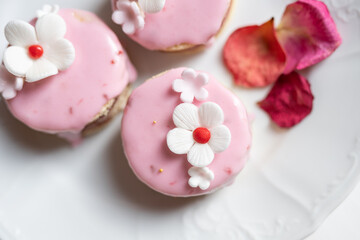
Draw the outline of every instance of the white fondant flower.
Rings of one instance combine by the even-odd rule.
[[[123,31],[127,34],[134,34],[138,29],[142,29],[143,28],[145,23],[144,18],[138,5],[136,2],[127,2],[129,1],[124,2],[118,1],[116,5],[117,9],[112,15],[112,20],[117,24],[122,25],[122,27]]]
[[[197,100],[201,101],[205,100],[208,96],[208,91],[204,88],[202,87],[204,86],[208,83],[209,79],[208,80],[208,75],[204,73],[197,74],[195,70],[191,69],[187,69],[183,71],[182,75],[182,79],[176,79],[173,83],[173,90],[176,92],[181,92],[181,94],[180,98],[183,102],[187,102],[189,103],[193,102],[194,98],[194,96]]]
[[[207,167],[201,167],[203,168],[195,167],[191,167],[188,171],[189,176],[190,174],[190,180],[189,178],[188,183],[191,187],[195,188],[198,187],[203,190],[205,190],[209,188],[211,182],[214,178],[214,173]]]
[[[166,0],[138,0],[138,2],[141,8],[144,12],[151,13],[155,13],[159,12],[164,8]]]
[[[1,65],[0,68],[0,93],[2,93],[2,97],[7,100],[9,100],[15,97],[18,91],[22,90],[23,86],[23,79],[15,76],[9,73],[3,65]]]
[[[49,13],[38,19],[36,23],[35,28],[27,22],[17,20],[8,23],[5,28],[5,36],[11,46],[8,47],[5,51],[3,59],[5,66],[9,72],[18,77],[24,77],[26,82],[34,82],[56,74],[57,74],[59,70],[65,70],[73,63],[75,56],[75,51],[73,45],[67,40],[63,38],[66,32],[66,22],[58,15],[53,13]]]
[[[52,5],[46,4],[42,7],[43,8],[39,10],[38,9],[36,13],[38,18],[39,18],[45,15],[50,13],[54,13],[54,14],[58,13],[59,9],[59,5]]]
[[[190,164],[197,167],[204,167],[210,164],[214,158],[214,153],[218,153],[224,151],[229,146],[231,139],[231,134],[228,128],[223,125],[224,117],[222,109],[216,103],[210,102],[206,102],[199,107],[189,103],[182,103],[175,108],[173,115],[173,120],[176,127],[170,131],[167,136],[167,145],[172,152],[176,154],[187,154],[187,159]]]

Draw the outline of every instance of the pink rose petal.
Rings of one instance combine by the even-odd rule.
[[[279,126],[284,128],[288,128],[292,127],[300,122],[307,116],[311,113],[313,105],[313,100],[314,98],[311,91],[309,82],[302,76],[295,72],[293,72],[288,75],[282,75],[279,79],[275,84],[270,92],[266,98],[262,101],[258,103],[261,108],[266,111],[274,122]]]
[[[261,87],[266,86],[276,81],[279,76],[283,73],[286,61],[286,56],[276,37],[272,19],[260,26],[250,26],[238,29],[230,36],[225,45],[223,51],[223,58],[226,66],[233,75],[235,84],[247,87]]]
[[[287,59],[287,63],[285,69],[285,74],[289,73],[296,69],[303,69],[319,62],[331,55],[339,46],[342,41],[335,24],[326,6],[323,2],[315,0],[300,0],[292,4],[288,5],[277,29],[277,35],[280,42],[286,53]]]

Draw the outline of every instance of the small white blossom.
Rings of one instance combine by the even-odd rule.
[[[211,182],[214,178],[214,173],[207,167],[200,168],[198,167],[191,167],[188,172],[189,176],[190,174],[190,180],[189,178],[188,183],[191,187],[195,188],[198,187],[202,190],[205,190],[209,188]]]
[[[3,59],[4,65],[10,73],[18,77],[25,78],[25,81],[30,82],[34,82],[48,77],[57,74],[59,70],[65,70],[72,64],[75,58],[75,51],[73,45],[67,40],[63,38],[66,32],[66,23],[58,14],[50,13],[43,16],[37,20],[35,27],[26,22],[17,20],[9,22],[5,28],[5,36],[10,45],[5,51]]]
[[[116,6],[117,10],[113,12],[112,16],[112,20],[117,24],[122,25],[122,27],[123,31],[127,34],[134,34],[138,29],[142,29],[143,28],[145,23],[144,18],[138,4],[135,2],[131,2],[127,1],[123,2],[119,0],[116,4]]]
[[[172,152],[176,154],[187,154],[187,159],[190,164],[196,167],[204,167],[209,165],[214,159],[214,153],[218,153],[224,151],[229,145],[231,141],[231,134],[229,129],[223,124],[224,120],[223,112],[220,106],[212,102],[207,102],[198,107],[189,103],[182,103],[175,108],[173,115],[173,120],[176,127],[167,133],[167,145]]]
[[[22,90],[23,86],[23,79],[18,77],[16,77],[9,73],[3,65],[1,65],[0,68],[0,92],[5,100],[9,100],[15,97],[18,91]]]
[[[155,13],[159,12],[164,8],[166,0],[138,0],[138,2],[142,10],[147,13]]]
[[[173,83],[173,91],[181,93],[180,99],[184,102],[190,103],[193,102],[194,98],[195,98],[200,101],[201,101],[205,100],[208,96],[208,91],[202,86],[204,86],[208,83],[209,79],[207,74],[203,73],[197,74],[195,70],[191,69],[187,69],[183,71],[182,75],[182,79],[176,79]]]
[[[37,10],[36,14],[38,18],[40,18],[45,15],[50,13],[54,13],[54,14],[58,13],[59,9],[59,5],[53,5],[45,4],[42,9],[38,10]]]

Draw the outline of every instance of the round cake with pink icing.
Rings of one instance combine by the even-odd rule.
[[[230,11],[231,5],[233,0],[111,0],[113,8],[112,18],[114,22],[122,26],[123,31],[135,41],[149,50],[178,51],[189,49],[198,46],[208,46],[212,44],[216,36],[221,30]]]
[[[136,73],[117,37],[97,16],[89,12],[72,9],[60,9],[56,6],[47,5],[37,12],[37,17],[29,23],[18,20],[9,22],[5,28],[5,35],[9,45],[5,50],[0,72],[0,91],[7,104],[9,110],[16,118],[28,126],[39,131],[58,135],[65,138],[73,143],[79,142],[82,136],[98,129],[107,122],[124,107],[129,95],[129,84],[136,79]]]
[[[220,188],[231,184],[246,163],[252,139],[248,115],[244,106],[234,94],[218,82],[210,74],[187,68],[177,68],[165,72],[149,80],[132,92],[124,112],[121,131],[123,148],[130,166],[138,178],[152,189],[166,195],[177,197],[188,197],[211,193]]]

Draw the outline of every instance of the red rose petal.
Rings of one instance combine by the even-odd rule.
[[[266,98],[262,101],[258,103],[261,108],[266,111],[274,122],[281,127],[285,128],[289,128],[297,124],[302,121],[305,117],[311,113],[313,105],[313,100],[314,98],[311,91],[309,82],[302,76],[295,72],[293,72],[287,75],[282,75],[279,79],[275,84],[270,92]]]
[[[319,62],[331,55],[342,42],[340,35],[337,31],[336,26],[325,4],[322,2],[315,0],[300,0],[292,4],[288,5],[277,29],[277,35],[280,42],[286,53],[287,59],[287,63],[285,69],[285,74],[289,73],[296,69],[303,69]]]
[[[261,26],[250,26],[238,29],[231,35],[224,46],[223,57],[225,64],[234,77],[235,84],[247,87],[261,87],[266,86],[276,81],[283,72],[286,61],[286,56],[276,37],[272,19]]]

